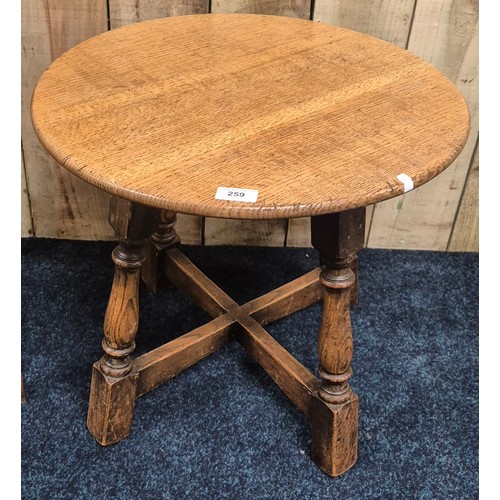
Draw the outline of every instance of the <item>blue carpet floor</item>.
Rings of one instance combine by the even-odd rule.
[[[478,499],[478,256],[474,254],[370,250],[360,252],[360,302],[352,314],[355,348],[352,383],[360,399],[358,463],[340,478],[330,478],[319,470],[309,458],[310,439],[308,422],[237,343],[231,344],[138,400],[131,435],[119,444],[103,448],[90,436],[85,425],[92,363],[101,356],[102,322],[113,273],[110,252],[115,244],[31,239],[22,241],[22,364],[28,401],[22,408],[22,498],[27,499],[339,499]],[[296,277],[319,265],[315,250],[297,249],[186,247],[184,252],[233,297],[242,303]],[[140,296],[141,316],[137,352],[142,353],[210,319],[176,289],[155,297],[143,289]],[[310,370],[317,372],[316,342],[320,319],[319,304],[268,326],[267,330]]]

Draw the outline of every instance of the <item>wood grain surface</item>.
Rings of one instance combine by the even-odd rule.
[[[369,247],[433,250],[446,250],[462,194],[478,133],[478,69],[479,17],[478,0],[435,0],[417,2],[408,44],[409,51],[425,59],[454,82],[465,98],[470,111],[471,132],[462,152],[450,168],[433,182],[396,200],[388,201],[376,206],[368,243]]]
[[[260,14],[281,16],[296,17],[305,19],[309,19],[311,4],[311,0],[220,0],[212,0],[211,9],[211,13],[233,13]]]
[[[357,252],[363,247],[365,235],[365,208],[350,211],[313,217],[311,221],[312,243],[319,253],[321,263],[325,265],[320,274],[320,280],[324,289],[322,318],[318,342],[319,373],[321,380],[317,399],[312,403],[311,416],[312,458],[322,470],[333,476],[340,475],[352,466],[357,459],[358,439],[358,400],[349,383],[352,372],[351,368],[353,349],[353,342],[350,309],[357,301]]]
[[[355,32],[308,21],[271,16],[243,15],[213,15],[169,18],[131,25],[90,39],[63,55],[43,74],[33,96],[32,111],[34,126],[43,144],[62,165],[86,181],[112,193],[137,202],[184,213],[231,218],[266,219],[295,217],[340,211],[377,202],[403,193],[403,184],[395,178],[400,172],[411,176],[416,187],[433,178],[453,161],[465,143],[469,127],[467,106],[454,84],[427,63],[392,45]],[[217,186],[258,189],[259,197],[256,204],[215,200]]]
[[[108,0],[109,6],[110,24],[110,28],[113,29],[123,26],[152,19],[183,15],[208,13],[209,4],[209,0],[141,0],[140,2],[136,0]]]
[[[204,243],[210,245],[225,245],[284,246],[288,228],[286,221],[260,220],[251,222],[226,219],[218,219],[206,218],[204,226]],[[309,19],[311,7],[311,0],[211,0],[211,13],[239,13],[288,16]]]
[[[414,9],[417,0],[315,0],[314,20],[358,31],[390,42],[402,48],[406,48]]]
[[[140,2],[135,0],[108,0],[110,20],[109,19],[110,29],[115,29],[127,25],[154,19],[175,16],[208,13],[209,5],[209,0],[170,0],[167,2],[163,0],[141,0]],[[202,231],[203,227],[202,217],[182,214],[177,218],[176,231],[184,244],[201,244],[203,239]]]
[[[269,220],[263,221],[231,219],[211,218],[206,218],[204,230],[204,245],[226,245],[267,246],[280,247],[284,246],[287,226],[287,220]]]
[[[33,233],[41,237],[84,239],[111,239],[112,231],[107,222],[109,195],[80,180],[58,165],[47,153],[38,140],[32,126],[30,115],[30,105],[34,88],[42,73],[53,60],[75,45],[102,32],[107,30],[106,7],[106,0],[22,0],[22,46],[21,61],[22,83],[21,95],[22,143],[29,196],[32,211]]]
[[[479,251],[479,151],[479,140],[477,141],[470,168],[455,222],[447,249],[450,251]]]
[[[288,224],[287,229],[285,246],[292,247],[311,247],[311,222],[309,217],[301,217],[299,218],[293,218],[288,220]]]
[[[357,31],[379,38],[405,49],[407,46],[415,3],[416,0],[358,0],[354,2],[350,0],[316,0],[313,20]],[[301,226],[297,226],[292,219],[288,228],[287,241],[296,242],[295,246],[311,246],[306,244],[308,235]],[[374,205],[370,205],[367,209],[366,240],[368,242]]]

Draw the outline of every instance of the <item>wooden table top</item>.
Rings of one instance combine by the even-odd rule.
[[[359,33],[310,21],[271,16],[226,14],[174,17],[144,22],[116,29],[87,40],[62,55],[42,74],[32,99],[32,120],[38,136],[51,155],[65,168],[91,184],[129,200],[182,213],[231,218],[264,219],[319,215],[364,206],[402,194],[406,185],[397,176],[405,173],[417,188],[449,166],[464,146],[469,130],[469,113],[462,95],[447,78],[423,60],[388,43]],[[257,201],[227,201],[214,198],[218,187],[258,190]]]

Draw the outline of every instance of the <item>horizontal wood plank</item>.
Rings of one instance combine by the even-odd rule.
[[[205,218],[204,241],[206,245],[230,245],[259,246],[280,247],[284,246],[285,240],[287,221],[283,219],[279,220],[268,220],[264,221]]]
[[[211,13],[235,13],[258,14],[295,17],[309,20],[311,4],[311,0],[212,0]]]
[[[163,17],[208,13],[209,0],[139,0],[108,0],[109,4],[110,26],[113,29],[130,24]]]

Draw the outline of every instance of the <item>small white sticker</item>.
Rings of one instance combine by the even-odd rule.
[[[258,190],[237,188],[218,187],[215,195],[215,199],[219,200],[223,200],[243,202],[256,203],[258,195]]]
[[[403,183],[404,189],[404,193],[408,192],[414,188],[414,184],[412,179],[406,174],[402,173],[395,177],[399,180],[399,181]]]

